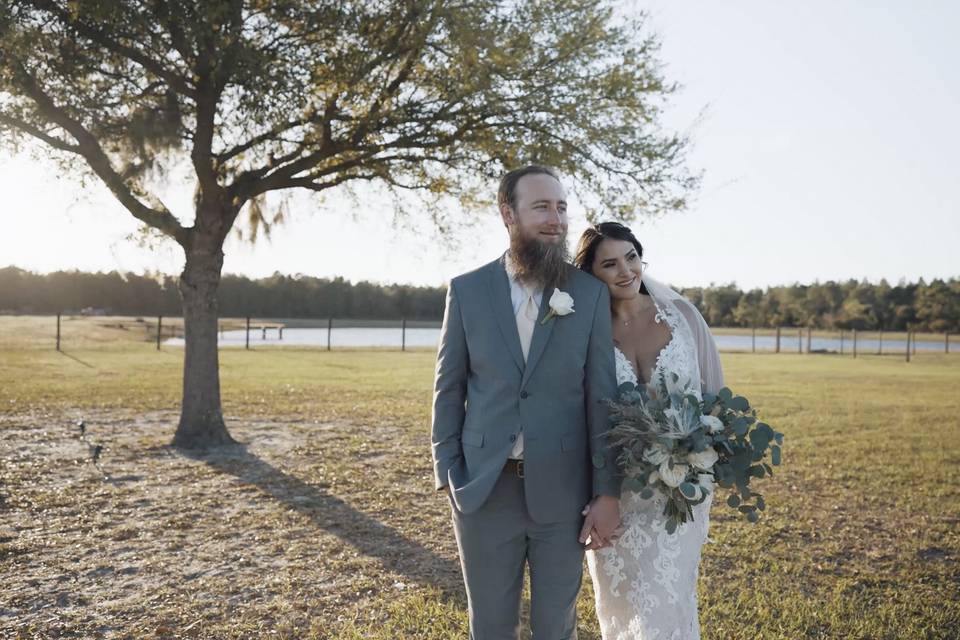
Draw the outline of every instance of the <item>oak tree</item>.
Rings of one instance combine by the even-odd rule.
[[[533,161],[557,166],[598,211],[626,219],[638,212],[653,214],[679,209],[698,179],[685,169],[686,139],[661,128],[661,108],[674,87],[664,79],[657,57],[657,41],[646,32],[642,16],[626,16],[609,2],[587,0],[0,0],[0,142],[9,148],[29,139],[73,170],[95,174],[134,218],[178,242],[186,258],[179,282],[185,325],[185,356],[181,415],[173,444],[191,449],[232,442],[221,412],[217,343],[218,294],[225,237],[241,222],[270,223],[266,194],[297,189],[321,192],[352,183],[374,182],[433,203],[455,201],[468,210],[502,170]],[[172,158],[188,162],[196,186],[192,211],[171,211],[151,188],[150,173]]]

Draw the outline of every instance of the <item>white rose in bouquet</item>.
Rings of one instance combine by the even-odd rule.
[[[710,471],[719,458],[719,456],[713,447],[708,447],[701,452],[691,453],[687,455],[687,461],[695,468],[705,471]]]
[[[668,460],[660,464],[659,471],[660,478],[667,486],[675,488],[683,483],[689,470],[689,465],[683,464],[674,464],[671,469]]]
[[[668,393],[672,395],[675,394],[683,395],[687,393],[691,386],[689,377],[685,375],[672,374],[665,376],[665,382]],[[676,375],[676,381],[674,378]]]
[[[724,425],[720,419],[712,415],[702,415],[700,418],[700,423],[707,428],[710,433],[718,433],[724,429]]]
[[[643,459],[653,465],[659,466],[661,464],[669,458],[669,451],[664,446],[659,443],[655,443],[643,452]]]

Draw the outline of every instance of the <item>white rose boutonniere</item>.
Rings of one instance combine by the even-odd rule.
[[[556,287],[548,302],[550,310],[540,324],[546,324],[553,316],[562,317],[574,313],[574,299],[569,295]]]

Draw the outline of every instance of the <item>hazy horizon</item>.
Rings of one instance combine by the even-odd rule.
[[[861,278],[832,278],[820,280],[775,283],[758,287],[746,287],[736,282],[713,282],[705,284],[688,284],[677,282],[668,282],[672,286],[687,288],[700,287],[704,288],[730,286],[736,287],[743,291],[754,289],[765,289],[782,287],[823,285],[829,283],[843,284],[852,280],[858,283],[864,283],[875,286],[884,281],[891,286],[907,286],[922,283],[928,284],[936,280],[948,281],[960,279],[960,273],[945,277],[920,278],[911,280],[903,278],[893,281],[883,278],[876,280]],[[294,273],[278,272],[255,276],[223,270],[222,277],[246,277],[252,280],[260,280],[278,276],[296,278],[312,278],[333,280],[339,278],[352,285],[364,283],[382,286],[400,286],[431,287],[446,286],[446,283],[435,285],[383,280],[351,279],[344,276],[322,276],[300,272]],[[0,265],[0,269],[15,268],[41,275],[49,275],[54,273],[77,272],[106,275],[115,272],[122,276],[129,275],[150,278],[158,274],[170,277],[179,277],[179,273],[169,273],[157,271],[132,271],[100,270],[88,271],[76,268],[57,269],[49,271],[40,271],[29,269],[14,264]]]

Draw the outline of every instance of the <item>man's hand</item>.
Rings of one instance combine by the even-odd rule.
[[[620,526],[619,499],[609,496],[597,496],[584,510],[585,520],[580,533],[579,542],[586,545],[587,550],[594,550],[606,547],[612,546],[612,540],[615,530]]]

